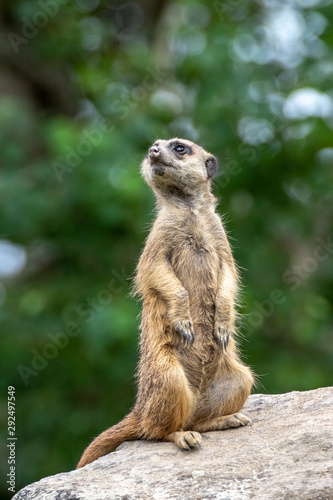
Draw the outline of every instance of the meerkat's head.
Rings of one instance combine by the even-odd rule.
[[[194,195],[203,190],[203,188],[209,184],[217,169],[218,163],[215,157],[196,144],[188,140],[174,138],[169,140],[158,140],[149,148],[148,153],[144,159],[141,166],[141,170],[144,177],[149,186],[156,192],[163,195],[187,196]]]

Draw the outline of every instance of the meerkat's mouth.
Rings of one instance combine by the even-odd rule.
[[[176,168],[175,166],[167,163],[162,162],[158,162],[151,165],[153,173],[156,175],[160,176],[164,176],[169,170],[175,170]]]
[[[150,158],[150,163],[152,168],[163,168],[165,167],[173,169],[177,168],[172,164],[160,159]]]
[[[159,163],[157,164],[153,164],[152,166],[152,170],[154,174],[159,176],[163,176],[165,172],[164,165]]]

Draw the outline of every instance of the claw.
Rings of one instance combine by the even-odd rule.
[[[180,322],[179,324],[175,325],[175,328],[179,333],[183,339],[186,347],[188,345],[192,346],[194,341],[194,334],[191,322],[184,323]]]
[[[190,450],[191,449],[190,445],[184,436],[184,445],[185,443],[184,449]]]
[[[222,327],[218,327],[218,333],[216,334],[216,338],[218,343],[223,351],[227,351],[227,346],[229,342],[230,337],[230,333],[228,329],[222,333]]]
[[[225,336],[223,341],[224,343],[224,349],[226,352],[227,348],[227,347],[229,340],[230,335],[228,331],[226,338]]]
[[[191,434],[192,439],[193,437],[193,447],[199,448],[200,446],[200,442],[192,432]]]
[[[189,338],[190,336],[190,345],[192,346],[194,342],[194,332],[192,327],[192,323],[190,322],[188,322],[188,328],[190,331]]]
[[[178,433],[180,434],[180,435],[176,442],[177,445],[181,448],[186,450],[190,450],[195,448],[199,448],[201,444],[201,439],[202,439],[200,434],[196,432],[187,431]]]
[[[221,330],[219,327],[219,332],[217,336],[217,339],[218,343],[222,349],[223,352],[224,346],[223,337],[221,335]]]

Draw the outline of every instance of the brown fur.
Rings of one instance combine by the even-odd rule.
[[[135,407],[124,420],[99,435],[86,449],[78,465],[81,467],[112,451],[123,441],[137,439],[173,441],[181,448],[189,449],[200,446],[200,432],[247,425],[251,421],[239,412],[251,391],[253,376],[251,370],[239,360],[235,339],[236,302],[238,278],[231,250],[221,220],[215,212],[216,199],[211,193],[211,179],[217,167],[217,159],[197,145],[187,140],[173,139],[168,141],[157,140],[142,163],[142,173],[157,198],[157,216],[138,264],[134,290],[143,300],[140,349],[141,353],[138,371],[138,391]]]

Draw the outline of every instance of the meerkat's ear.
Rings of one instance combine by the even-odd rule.
[[[218,161],[216,157],[215,156],[211,156],[206,159],[205,164],[207,172],[207,175],[208,179],[212,178],[215,174],[217,170],[218,165]]]

